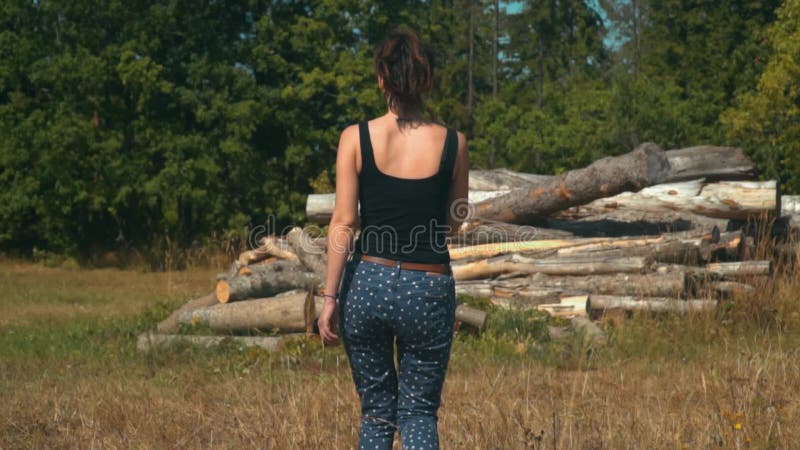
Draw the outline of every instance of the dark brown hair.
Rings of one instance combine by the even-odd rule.
[[[420,40],[416,33],[406,28],[400,28],[391,32],[388,37],[377,49],[375,53],[375,67],[377,75],[383,79],[384,91],[390,109],[400,114],[415,108],[423,109],[424,96],[433,89],[433,55],[429,47]]]

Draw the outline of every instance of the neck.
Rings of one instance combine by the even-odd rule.
[[[404,110],[396,110],[388,109],[387,115],[399,121],[424,121],[424,112],[422,108],[411,108]]]

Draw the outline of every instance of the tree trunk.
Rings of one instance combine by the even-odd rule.
[[[666,151],[671,167],[670,175],[662,182],[671,182],[686,181],[700,178],[704,178],[708,181],[731,180],[741,180],[754,179],[756,175],[755,165],[751,159],[747,157],[741,148],[710,146],[697,146],[680,149]]]
[[[316,246],[314,240],[302,229],[298,227],[294,227],[287,235],[287,240],[302,264],[316,275],[319,280],[324,281],[327,276],[327,254]]]
[[[772,274],[773,265],[771,260],[749,260],[745,261],[724,262],[716,263],[710,263],[705,266],[705,272],[712,274],[717,275],[725,279],[734,279],[739,277],[756,276],[767,276]]]
[[[543,259],[535,259],[513,254],[466,263],[452,265],[453,275],[456,280],[464,280],[484,278],[508,272],[532,273],[542,273],[552,275],[583,275],[622,272],[642,273],[648,270],[653,265],[653,259],[645,257],[607,258],[601,259],[578,257]]]
[[[180,324],[195,326],[203,326],[217,332],[257,330],[284,332],[305,332],[316,317],[315,311],[320,311],[323,305],[323,297],[313,297],[313,305],[309,305],[311,298],[306,291],[291,291],[274,297],[242,301],[229,304],[221,304],[182,313],[178,318]]]
[[[593,200],[628,190],[636,190],[660,182],[669,172],[669,164],[664,151],[653,144],[644,144],[632,152],[621,156],[603,158],[584,168],[570,171],[558,176],[537,188],[525,189],[515,189],[505,195],[489,200],[480,202],[475,205],[476,216],[488,220],[495,220],[523,224],[569,207],[587,203]]]
[[[289,340],[304,337],[306,334],[295,334],[279,336],[202,336],[162,334],[147,332],[140,335],[137,340],[137,349],[143,352],[152,350],[158,348],[167,347],[178,344],[199,346],[208,348],[228,343],[233,343],[243,346],[252,346],[259,347],[268,351],[273,351],[279,348],[281,344]]]
[[[580,316],[585,316],[587,313],[587,307],[590,297],[589,295],[575,295],[577,296],[562,297],[559,302],[548,304],[543,304],[536,307],[537,310],[546,312],[552,316],[556,317],[569,318]]]
[[[295,289],[307,289],[310,285],[317,286],[321,280],[314,274],[306,271],[298,262],[290,261],[277,261],[265,266],[251,266],[249,275],[237,276],[227,280],[221,280],[217,283],[216,296],[220,303],[224,303],[251,298],[256,298],[272,296],[279,293]]]
[[[160,333],[166,333],[174,331],[178,329],[178,318],[182,313],[213,305],[218,303],[216,293],[212,292],[212,293],[196,299],[191,300],[174,311],[165,319],[156,325],[156,330]]]
[[[668,183],[647,187],[638,192],[624,192],[608,198],[599,199],[558,214],[556,218],[573,220],[582,218],[603,216],[613,211],[617,214],[628,213],[643,218],[653,214],[663,214],[671,212],[690,213],[713,218],[745,220],[765,214],[776,216],[778,204],[777,185],[776,181],[724,181],[713,183],[706,183],[701,179],[676,183]]]
[[[457,306],[455,314],[456,316],[456,320],[470,326],[480,332],[484,329],[487,317],[487,313],[481,310],[462,304]]]
[[[593,315],[600,314],[608,310],[643,311],[685,313],[691,311],[707,311],[715,309],[717,304],[716,300],[684,300],[667,297],[647,297],[598,295],[592,295],[587,304],[587,310]]]
[[[263,238],[260,243],[260,247],[244,252],[239,255],[238,261],[241,266],[246,266],[263,260],[273,256],[283,259],[293,260],[297,260],[297,255],[292,251],[290,246],[284,240],[272,235]]]
[[[570,232],[526,225],[518,225],[499,222],[489,223],[484,223],[481,221],[476,220],[474,221],[466,222],[455,239],[459,247],[483,244],[540,240],[558,240],[575,238],[576,236]]]

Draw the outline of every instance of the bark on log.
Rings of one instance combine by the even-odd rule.
[[[568,210],[556,216],[561,219],[574,219],[600,216],[611,211],[628,211],[634,214],[663,214],[669,211],[694,214],[721,219],[730,219],[743,220],[764,215],[773,216],[777,215],[780,200],[776,181],[724,181],[707,184],[703,178],[684,182],[659,184],[647,187],[637,192],[624,192],[611,197],[598,199]]]
[[[753,179],[756,175],[755,165],[751,159],[747,157],[742,149],[738,148],[710,146],[697,146],[680,149],[670,150],[666,152],[671,167],[670,174],[664,182],[674,182],[702,178],[710,180],[742,180]]]
[[[584,168],[570,171],[560,175],[534,188],[516,189],[502,196],[475,204],[476,217],[513,223],[523,224],[569,207],[587,203],[593,200],[629,190],[635,191],[659,182],[669,174],[669,163],[664,151],[653,144],[643,144],[632,152],[620,156],[603,158]]]
[[[321,280],[314,274],[305,270],[298,262],[284,260],[275,262],[265,266],[250,266],[251,274],[234,277],[228,280],[221,280],[217,283],[216,296],[220,304],[250,298],[256,298],[272,296],[282,292],[297,289],[306,289],[311,285],[317,286]]]
[[[587,310],[593,315],[609,310],[641,311],[662,312],[685,313],[691,311],[707,311],[715,309],[717,304],[716,300],[684,300],[666,297],[646,297],[642,298],[630,296],[622,296],[592,295],[587,304]]]
[[[485,278],[507,272],[536,273],[542,273],[552,275],[585,275],[621,272],[630,273],[639,273],[647,271],[653,264],[652,258],[644,257],[609,258],[601,259],[579,257],[544,259],[533,259],[512,254],[466,263],[452,265],[453,275],[456,280],[463,280]]]
[[[305,334],[294,334],[278,336],[203,336],[162,334],[150,332],[146,332],[138,336],[137,343],[137,350],[144,352],[159,348],[167,347],[178,344],[198,346],[208,348],[229,343],[234,343],[238,345],[259,347],[268,351],[273,351],[278,349],[285,342],[289,340],[305,336]]]
[[[238,275],[239,271],[242,267],[238,260],[233,262],[227,271],[217,274],[216,279],[217,281],[230,279]]]
[[[324,281],[327,275],[326,266],[327,268],[327,254],[319,249],[312,238],[302,229],[298,227],[294,227],[287,235],[287,240],[302,264],[316,275],[320,282]]]
[[[455,315],[457,321],[466,324],[480,332],[484,329],[487,317],[487,313],[481,310],[463,304],[459,304],[456,309]]]
[[[214,331],[221,332],[256,330],[265,330],[281,332],[299,332],[307,330],[307,325],[316,318],[308,315],[322,310],[323,298],[314,296],[314,305],[309,305],[310,299],[306,291],[296,290],[272,297],[242,301],[229,304],[219,304],[182,313],[178,318],[179,324],[194,326],[205,326]]]
[[[178,329],[178,317],[185,312],[213,305],[218,303],[215,291],[209,294],[189,301],[174,311],[165,319],[156,325],[156,330],[160,333],[167,333],[172,332]]]
[[[641,235],[658,235],[664,233],[693,230],[700,232],[709,232],[715,228],[722,230],[730,229],[730,220],[705,217],[697,214],[678,211],[661,211],[657,212],[629,209],[610,209],[599,212],[590,212],[585,215],[579,207],[557,213],[538,226],[550,229],[568,232],[581,237],[617,237]],[[570,215],[577,216],[570,219]]]

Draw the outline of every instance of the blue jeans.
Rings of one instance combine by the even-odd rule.
[[[455,284],[452,276],[422,271],[402,269],[353,258],[346,263],[341,285],[339,311],[340,331],[349,360],[355,385],[361,401],[361,420],[359,450],[391,449],[395,431],[399,431],[403,449],[438,449],[437,415],[452,343],[455,318]],[[397,368],[395,364],[394,344],[397,348]]]

